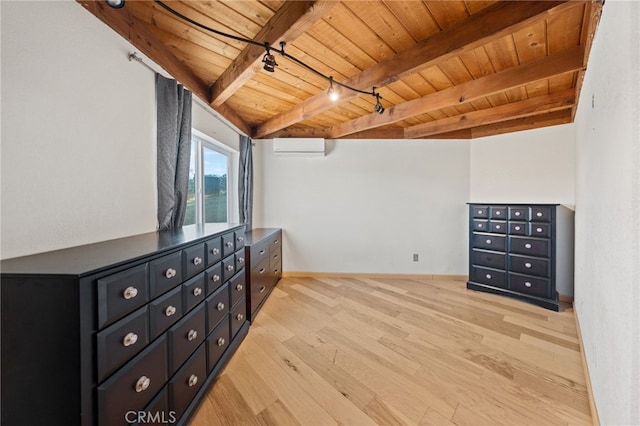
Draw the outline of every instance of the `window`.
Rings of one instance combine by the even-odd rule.
[[[237,154],[226,146],[212,139],[200,132],[193,130],[192,135],[188,193],[184,225],[221,222],[233,222],[238,213],[232,211],[230,206],[236,205],[237,193],[236,185],[233,184],[233,176],[230,172],[237,161]]]

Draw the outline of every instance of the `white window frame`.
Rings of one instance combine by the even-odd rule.
[[[239,162],[239,152],[228,146],[195,129],[192,129],[192,143],[196,142],[195,157],[196,170],[195,183],[196,206],[195,211],[195,221],[196,225],[200,225],[204,223],[204,200],[203,193],[204,177],[203,148],[208,148],[221,154],[227,156],[227,223],[237,223],[239,219],[238,202],[238,196],[237,173]]]

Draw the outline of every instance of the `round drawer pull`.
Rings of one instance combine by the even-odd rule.
[[[227,265],[226,270],[230,272],[234,270],[234,266],[232,265]]]
[[[492,240],[491,239],[487,239],[486,242],[487,244],[491,244],[492,242]]]
[[[213,248],[211,251],[212,254],[214,255],[218,255],[220,252],[221,251],[217,248]]]
[[[134,286],[130,286],[126,288],[123,293],[123,297],[128,300],[133,298],[137,296],[138,292],[137,288],[133,287]]]
[[[199,287],[195,287],[193,291],[193,295],[197,297],[201,295],[202,293],[202,289]]]
[[[525,248],[529,249],[533,247],[532,246],[530,243],[526,243],[525,246]]]
[[[243,289],[243,285],[241,284],[237,284],[236,289],[238,291],[242,291]]]
[[[244,240],[245,239],[241,236],[239,236],[238,238],[237,236],[237,241],[239,242],[243,242]]]
[[[216,307],[218,311],[222,311],[225,307],[224,303],[220,302],[219,302]]]
[[[542,217],[543,215],[543,213],[541,212],[537,212],[536,215],[538,217]]]
[[[238,257],[238,262],[240,263],[244,263],[244,258],[242,257]]]
[[[492,275],[490,274],[486,274],[486,278],[489,279],[493,278],[492,277]]]
[[[521,227],[519,226],[515,226],[515,228],[513,228],[517,231],[520,231],[521,229]]]
[[[262,267],[259,272],[261,274],[263,274],[265,271],[264,267],[263,269]]]
[[[525,267],[527,268],[531,268],[532,266],[532,264],[528,262],[526,264],[525,262]]]
[[[476,225],[478,226],[476,227],[480,228],[483,228],[483,224],[481,223]]]
[[[201,264],[202,262],[202,258],[198,257],[195,257],[193,260],[193,264],[196,265],[196,266]]]
[[[198,335],[197,331],[193,330],[191,330],[188,332],[187,339],[190,341],[192,341],[196,339]]]
[[[263,255],[265,252],[265,250],[260,250],[259,253],[261,255]]]
[[[225,243],[226,248],[227,247],[231,247],[233,246],[233,242],[231,241],[229,241]]]
[[[502,215],[501,214],[501,212],[500,211],[496,211],[496,216]]]
[[[222,337],[220,337],[217,341],[217,345],[221,347],[222,346],[224,346],[226,342],[224,338]]]
[[[520,216],[521,214],[521,213],[517,211],[516,213],[515,211],[515,216]]]
[[[135,387],[136,392],[139,393],[144,391],[149,387],[151,382],[149,378],[145,376],[141,376],[137,381]]]
[[[496,229],[501,229],[501,225],[496,225]]]
[[[198,378],[197,376],[192,374],[189,378],[188,382],[188,386],[191,387],[195,386],[198,382]]]
[[[215,273],[212,277],[212,281],[216,282],[220,280],[220,276],[216,274]]]
[[[168,279],[170,279],[176,276],[177,275],[177,271],[175,269],[171,268],[170,268],[166,270],[164,276]]]
[[[540,228],[536,228],[536,232],[541,233],[543,232],[543,229],[539,227]]]
[[[483,214],[483,210],[478,210],[478,212],[476,212],[480,215]]]
[[[244,319],[244,315],[242,313],[238,313],[240,314],[237,314],[236,319],[240,321],[242,321]]]
[[[136,343],[138,339],[138,335],[132,332],[130,332],[124,337],[123,341],[123,345],[126,347],[130,346]]]
[[[258,291],[261,293],[265,291],[266,289],[266,287],[265,286],[261,286],[260,290]]]
[[[529,288],[532,287],[532,283],[530,282],[526,282],[524,283],[525,287]]]
[[[175,307],[170,305],[165,310],[165,314],[168,318],[176,313],[176,309]]]

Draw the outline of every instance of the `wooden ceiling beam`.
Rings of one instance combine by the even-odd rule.
[[[370,90],[373,86],[381,87],[414,73],[498,39],[510,33],[526,27],[542,15],[560,12],[570,7],[575,7],[575,3],[564,1],[500,1],[458,24],[419,42],[413,47],[377,64],[346,80],[343,83],[361,90]],[[261,138],[269,135],[279,130],[334,107],[334,103],[322,92],[275,116],[255,127],[252,137]],[[361,95],[344,89],[339,102],[344,102]]]
[[[315,0],[311,1],[293,1],[285,2],[253,39],[261,43],[267,42],[279,49],[280,41],[292,42],[325,15],[336,2],[331,0]],[[265,52],[265,48],[255,45],[247,45],[210,88],[210,105],[215,108],[221,105],[258,72],[261,68],[261,60]]]
[[[474,139],[484,137],[533,129],[571,123],[573,121],[571,109],[566,109],[557,111],[518,119],[513,120],[509,120],[499,123],[481,126],[471,129],[471,138]]]
[[[458,105],[554,76],[583,69],[584,47],[578,46],[540,59],[471,81],[401,104],[388,108],[382,116],[374,113],[334,126],[329,133],[329,138],[339,138],[357,132],[397,122],[418,115],[448,107]]]
[[[76,0],[79,4],[127,40],[155,63],[161,65],[164,70],[207,104],[209,104],[209,90],[208,85],[190,70],[161,42],[147,29],[144,23],[128,12],[127,8],[115,9],[108,6],[106,2],[95,0]],[[228,108],[223,108],[215,110],[242,132],[248,135],[251,131],[250,127],[243,119]]]
[[[485,109],[445,118],[409,127],[404,130],[404,137],[409,139],[422,138],[451,131],[470,128],[502,122],[507,117],[514,119],[570,108],[575,104],[576,97],[575,90],[570,89],[554,94],[540,96],[525,100]]]

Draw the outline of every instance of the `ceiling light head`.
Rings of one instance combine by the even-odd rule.
[[[266,52],[262,60],[264,70],[265,70],[272,73],[275,71],[275,67],[279,65],[276,62],[275,57],[271,54],[270,49],[270,45],[266,42],[265,45]]]
[[[375,112],[380,115],[381,115],[384,113],[385,109],[382,105],[380,101],[380,98],[381,100],[380,94],[374,92],[374,94],[376,98]]]
[[[339,96],[337,91],[334,89],[333,84],[333,77],[329,77],[330,86],[327,92],[328,95],[330,100],[334,102],[338,100]]]
[[[117,9],[123,8],[125,4],[125,0],[105,0],[108,5],[112,8]]]

